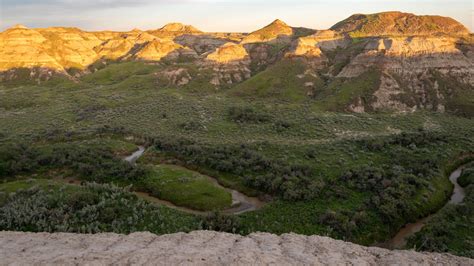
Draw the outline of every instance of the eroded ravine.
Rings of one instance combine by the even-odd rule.
[[[420,219],[416,222],[407,224],[402,228],[398,232],[394,237],[385,243],[380,246],[392,249],[401,249],[405,247],[407,243],[408,238],[412,236],[421,230],[426,224],[436,213]],[[465,196],[465,192],[463,188],[459,185],[458,180],[462,173],[464,166],[461,166],[451,173],[449,177],[450,182],[454,185],[453,193],[449,201],[444,205],[442,209],[446,206],[452,204],[461,204]]]
[[[225,190],[232,195],[232,206],[229,208],[222,211],[223,213],[230,214],[241,214],[247,212],[256,210],[261,208],[265,203],[256,197],[250,197],[236,190],[225,187],[220,184],[216,178],[204,174],[215,186]],[[137,196],[150,202],[155,203],[162,205],[185,212],[193,214],[204,215],[209,214],[209,211],[200,211],[185,207],[175,205],[172,202],[160,199],[153,196],[148,193],[142,192],[134,192]],[[146,148],[142,146],[138,146],[139,149],[129,156],[123,159],[131,164],[135,164],[138,159],[146,152]]]

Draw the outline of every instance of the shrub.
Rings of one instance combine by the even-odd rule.
[[[230,107],[228,110],[228,116],[231,121],[238,123],[261,123],[266,122],[270,120],[270,117],[266,114],[260,112],[250,107]]]
[[[274,123],[274,127],[275,131],[280,132],[284,132],[286,130],[290,129],[292,125],[289,122],[281,120],[279,120]]]
[[[472,184],[474,184],[474,167],[470,168],[468,168],[464,169],[461,175],[458,180],[459,185],[463,187],[466,187]]]
[[[111,182],[134,183],[139,181],[145,174],[145,169],[140,166],[133,166],[120,158],[115,157],[111,151],[100,148],[92,148],[69,144],[55,145],[49,150],[37,148],[31,145],[21,144],[13,144],[0,147],[0,178],[9,177],[24,173],[28,173],[37,170],[42,167],[48,169],[67,167],[76,171],[80,176],[84,180],[100,182]]]
[[[28,172],[38,167],[38,163],[36,159],[38,156],[38,151],[34,150],[30,145],[24,144],[11,144],[9,145],[5,145],[0,147],[0,179],[3,178],[21,173]]]
[[[203,128],[203,125],[200,123],[196,121],[189,121],[181,123],[178,126],[184,130],[189,131],[195,131],[199,130]]]
[[[128,233],[147,230],[159,234],[200,229],[199,220],[192,216],[181,214],[163,207],[156,207],[138,198],[126,189],[113,186],[88,183],[78,189],[66,186],[47,191],[34,187],[24,190],[20,190],[9,196],[4,205],[0,207],[0,230],[7,230],[41,232],[63,232],[94,233],[105,232]]]
[[[285,199],[292,200],[303,200],[310,199],[318,194],[324,185],[324,183],[317,180],[313,180],[309,178],[312,174],[311,169],[305,165],[288,164],[287,162],[279,160],[272,160],[262,155],[256,151],[245,145],[233,146],[209,146],[199,145],[190,140],[181,138],[173,138],[159,137],[153,141],[157,149],[175,156],[189,164],[202,166],[220,171],[242,176],[245,184],[249,186],[269,193],[276,194]]]
[[[224,232],[235,233],[239,230],[239,222],[238,217],[230,215],[225,215],[219,212],[213,212],[206,216],[203,220],[203,229],[207,230],[211,230]]]

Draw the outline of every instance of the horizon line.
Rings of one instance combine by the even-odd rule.
[[[313,30],[328,30],[335,25],[345,19],[339,20],[332,24],[332,26],[328,28],[315,28],[310,26],[300,25],[296,26],[286,22],[285,20],[279,18],[275,18],[270,22],[255,29],[250,31],[208,31],[203,29],[203,27],[195,26],[197,24],[188,23],[181,21],[171,21],[161,25],[161,26],[150,28],[146,28],[134,27],[127,29],[91,29],[88,27],[83,27],[71,25],[69,23],[65,23],[66,26],[62,25],[54,24],[49,25],[45,27],[30,27],[27,25],[22,23],[18,23],[8,26],[0,26],[1,33],[2,32],[20,25],[25,27],[29,29],[37,29],[60,28],[75,28],[87,32],[130,32],[135,30],[146,31],[157,30],[162,28],[170,24],[177,23],[181,24],[185,26],[193,26],[198,30],[204,33],[241,33],[243,34],[252,32],[260,29],[272,23],[277,20],[282,21],[292,28],[305,28]],[[470,34],[473,34],[473,30],[467,25],[452,17],[433,14],[419,14],[412,12],[406,12],[395,10],[390,10],[388,11],[384,11],[373,13],[353,13],[345,18],[346,19],[352,16],[357,15],[367,15],[384,13],[395,12],[405,13],[412,14],[418,16],[436,16],[450,18],[454,20],[462,25],[469,30]]]

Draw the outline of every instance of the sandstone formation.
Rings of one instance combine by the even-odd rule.
[[[212,52],[229,42],[230,42],[230,39],[218,37],[213,34],[202,34],[198,35],[194,34],[187,34],[178,36],[173,40],[179,44],[190,48],[194,50],[197,54],[202,55],[202,54]]]
[[[0,33],[0,72],[14,68],[32,68],[36,67],[47,68],[56,72],[62,72],[66,74],[68,70],[73,69],[84,70],[95,62],[101,60],[126,60],[130,59],[158,61],[165,57],[173,59],[182,54],[187,56],[196,57],[196,51],[178,44],[167,38],[160,38],[147,32],[135,29],[129,32],[86,32],[76,28],[67,28],[57,27],[42,29],[30,29],[19,25]],[[180,27],[176,24],[166,26],[159,31],[170,35],[179,35],[180,29],[186,33],[198,31],[188,25]]]
[[[251,71],[249,67],[251,61],[248,53],[244,46],[240,44],[230,43],[226,43],[226,44],[218,48],[214,52],[210,53],[206,56],[206,61],[203,65],[203,68],[210,69],[214,72],[211,81],[209,82],[215,86],[225,85],[226,84],[228,85],[240,82],[251,77]]]
[[[103,234],[89,235],[58,233],[53,234],[43,233],[0,232],[0,265],[86,265],[199,265],[474,265],[474,260],[446,254],[430,253],[420,253],[413,251],[394,251],[373,247],[366,247],[321,236],[307,236],[292,234],[286,234],[279,236],[266,233],[255,233],[248,236],[244,236],[208,231],[196,231],[188,234],[181,233],[159,236],[149,233],[134,233],[127,236],[115,234]]]
[[[368,41],[363,51],[349,62],[337,76],[344,78],[354,78],[372,69],[377,69],[383,73],[380,77],[380,87],[374,92],[375,100],[371,105],[374,110],[382,110],[414,111],[418,109],[427,109],[442,112],[446,109],[444,104],[447,92],[442,92],[436,75],[449,79],[453,79],[468,86],[474,86],[474,58],[471,54],[465,53],[458,48],[458,39],[453,37],[434,37],[420,36],[418,37],[392,37],[374,38]],[[410,104],[400,101],[400,95],[405,95],[406,101],[414,103]]]
[[[83,69],[97,60],[98,56],[93,49],[103,42],[92,33],[82,31],[76,28],[50,27],[52,28],[40,29],[36,30],[48,40],[44,45],[44,46],[48,47],[48,52],[60,65],[66,69],[70,68]]]
[[[181,86],[187,85],[192,79],[192,78],[188,71],[184,68],[179,68],[175,69],[171,69],[157,74],[160,76],[166,79],[170,85]]]
[[[200,34],[203,32],[190,25],[185,25],[181,23],[170,23],[157,30],[147,31],[151,34],[157,37],[161,38],[165,38],[172,39],[178,36],[182,35],[191,34],[189,35],[196,34]]]
[[[178,44],[171,41],[161,40],[156,39],[152,41],[147,42],[143,47],[133,54],[133,58],[148,61],[160,61],[163,57],[168,59],[173,60],[177,59],[180,55],[191,57],[196,57],[197,55],[193,50],[184,47]]]
[[[338,48],[344,48],[348,46],[351,42],[350,38],[343,35],[330,30],[322,30],[318,31],[312,35],[298,38],[296,42],[294,49],[289,55],[297,56],[312,57],[317,57],[321,56],[321,50],[329,51],[334,50]]]
[[[207,55],[206,59],[214,62],[221,63],[231,63],[237,61],[241,61],[250,59],[249,58],[249,56],[246,50],[243,46],[243,45],[231,43],[227,43],[222,46],[216,49],[216,51]]]
[[[95,50],[99,56],[101,58],[113,60],[116,60],[127,55],[133,48],[138,47],[143,44],[150,42],[156,39],[156,37],[152,35],[145,32],[137,31],[131,31],[133,32],[125,33],[121,34],[114,38],[108,40],[99,46],[96,47]]]
[[[363,14],[355,14],[333,26],[331,29],[336,31],[349,33],[355,37],[388,36],[429,36],[442,34],[451,35],[469,35],[469,30],[461,24],[453,19],[448,17],[436,16],[418,16],[410,13],[394,12],[383,12],[369,15]]]
[[[369,41],[365,47],[364,51],[352,60],[339,74],[340,77],[352,77],[357,76],[364,72],[370,67],[377,65],[384,70],[388,70],[399,73],[408,72],[423,72],[429,69],[435,69],[446,74],[452,70],[457,71],[461,71],[460,76],[466,74],[467,82],[474,82],[471,78],[474,78],[473,57],[467,57],[462,51],[457,48],[457,39],[449,37],[387,37],[383,38],[377,38]]]
[[[289,42],[292,34],[293,36],[293,28],[289,26],[284,22],[278,19],[270,24],[259,30],[255,31],[251,33],[242,40],[242,43],[248,43],[271,42],[275,42],[280,43]]]
[[[343,34],[339,34],[334,31],[328,30],[321,30],[311,35],[298,38],[293,44],[293,46],[286,56],[292,58],[299,58],[306,59],[310,63],[316,68],[322,68],[329,62],[323,51],[333,51],[339,48],[345,48],[350,45],[351,39]]]
[[[42,34],[35,30],[29,29],[21,25],[17,25],[1,33],[0,34],[0,71],[8,70],[13,68],[24,67],[24,68],[39,67],[57,69],[63,69],[63,67],[60,63],[56,61],[54,57],[48,53],[48,46],[42,44],[48,41]]]

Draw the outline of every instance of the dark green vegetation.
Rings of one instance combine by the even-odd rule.
[[[128,163],[114,156],[112,152],[102,147],[94,147],[92,143],[85,143],[58,143],[36,147],[26,144],[8,144],[1,147],[1,152],[0,177],[7,178],[18,174],[57,169],[66,168],[70,170],[80,177],[81,180],[98,182],[103,183],[110,183],[112,182],[121,184],[138,183],[146,171],[141,167],[133,167]]]
[[[474,166],[472,163],[471,165],[464,169],[461,175],[458,180],[458,183],[463,187],[467,187],[472,184],[474,184]]]
[[[128,233],[138,231],[149,231],[161,234],[194,230],[201,227],[200,220],[190,215],[182,214],[170,209],[149,204],[123,189],[109,185],[102,185],[90,183],[83,186],[67,185],[48,180],[36,179],[37,180],[15,181],[0,185],[0,195],[10,194],[6,197],[0,197],[0,229],[5,230],[11,230],[41,232],[72,232],[87,233],[110,232]]]
[[[102,183],[113,183],[123,186],[132,185],[135,190],[147,192],[162,199],[170,201],[179,206],[185,206],[200,210],[219,210],[231,206],[231,195],[222,189],[214,186],[206,177],[189,170],[165,165],[151,167],[141,165],[133,166],[116,155],[120,151],[128,145],[118,140],[104,138],[93,141],[89,140],[53,143],[46,145],[8,144],[1,147],[0,178],[10,179],[11,176],[34,173],[41,173],[54,178],[65,177],[74,178],[82,181]]]
[[[474,233],[472,229],[474,222],[474,165],[472,164],[464,169],[462,174],[458,181],[459,184],[465,188],[466,196],[462,204],[449,206],[443,209],[433,217],[425,227],[410,240],[409,246],[420,250],[436,252],[450,252],[457,255],[474,258]]]
[[[1,225],[0,229],[91,232],[106,231],[128,232],[146,230],[162,233],[208,228],[246,234],[257,230],[276,233],[293,232],[307,234],[323,234],[364,244],[370,244],[388,239],[403,225],[435,211],[444,204],[452,189],[445,172],[461,153],[474,152],[474,122],[468,118],[446,114],[423,112],[401,114],[383,113],[355,114],[326,112],[326,110],[343,111],[342,105],[361,97],[368,95],[376,80],[369,71],[353,83],[357,88],[351,93],[351,82],[340,80],[309,97],[285,81],[263,72],[256,76],[257,80],[240,83],[243,93],[258,93],[249,102],[247,95],[237,95],[236,87],[218,92],[202,91],[189,87],[157,86],[152,73],[161,69],[161,65],[147,65],[139,62],[111,65],[76,82],[61,79],[49,81],[40,85],[0,85],[0,177],[4,180],[3,191],[18,191],[14,195],[4,192],[0,195],[0,220],[16,222]],[[147,204],[121,189],[98,185],[68,186],[62,190],[55,184],[50,189],[46,181],[32,181],[38,188],[20,185],[30,178],[64,180],[60,177],[105,183],[147,192],[182,205],[202,209],[219,209],[229,204],[228,195],[204,182],[200,174],[195,180],[182,179],[172,167],[155,166],[163,163],[179,165],[216,178],[221,184],[251,195],[258,195],[272,200],[260,210],[232,217],[216,213],[208,217],[197,217],[166,208]],[[149,148],[136,167],[123,161],[123,156],[132,152],[138,144],[146,144]],[[48,224],[41,220],[45,213],[39,213],[31,219],[22,220],[29,208],[58,213]],[[265,89],[257,86],[270,81],[282,89],[276,97],[267,97]],[[179,168],[191,177],[195,174]],[[27,208],[13,211],[22,204]]]

